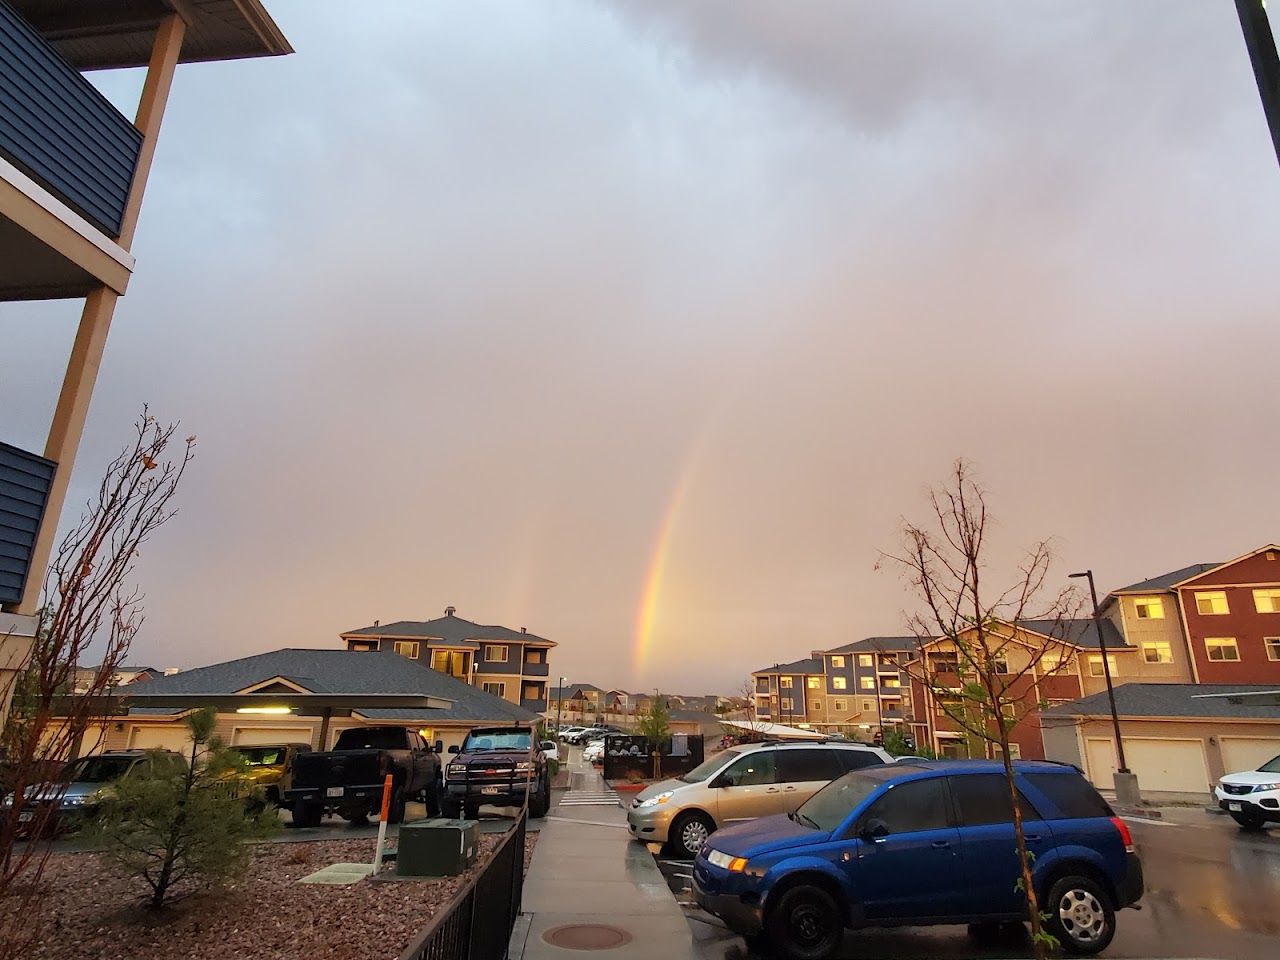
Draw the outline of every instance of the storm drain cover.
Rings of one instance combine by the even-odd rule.
[[[549,944],[566,949],[590,951],[609,950],[623,946],[632,941],[631,933],[623,929],[603,924],[576,924],[556,927],[545,931],[542,938]]]

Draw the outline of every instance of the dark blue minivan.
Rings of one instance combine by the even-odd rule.
[[[829,957],[837,948],[847,927],[968,923],[975,937],[1025,919],[1010,800],[1002,764],[992,761],[926,761],[866,768],[833,781],[793,813],[761,819],[715,832],[696,858],[693,873],[696,901],[753,944],[768,945],[784,956],[804,960]],[[1093,954],[1105,949],[1115,933],[1115,911],[1136,903],[1143,893],[1142,868],[1126,825],[1074,767],[1044,762],[1014,762],[1015,779],[1027,846],[1034,855],[1032,878],[1046,926],[1070,953]]]

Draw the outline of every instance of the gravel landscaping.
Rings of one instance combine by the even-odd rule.
[[[187,960],[193,956],[213,960],[321,960],[394,960],[434,913],[447,903],[472,874],[439,880],[371,884],[368,880],[348,886],[297,884],[298,879],[336,862],[369,862],[373,857],[374,840],[347,840],[294,844],[262,844],[246,877],[224,889],[183,891],[189,895],[156,913],[142,906],[146,885],[121,878],[111,865],[92,853],[61,853],[52,855],[42,882],[40,933],[28,956],[33,960]],[[490,835],[481,837],[480,867],[501,837]],[[526,867],[537,835],[527,834]]]

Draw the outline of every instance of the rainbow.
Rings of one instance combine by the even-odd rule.
[[[698,455],[688,457],[669,498],[657,531],[644,580],[644,585],[636,612],[633,657],[633,668],[638,679],[652,651],[654,628],[674,530],[697,467]]]

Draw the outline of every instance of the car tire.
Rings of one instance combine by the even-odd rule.
[[[1261,831],[1265,828],[1266,820],[1257,814],[1250,812],[1233,812],[1229,814],[1244,831],[1251,832]]]
[[[442,788],[439,780],[433,780],[427,789],[423,791],[423,800],[428,817],[435,818],[442,816]]]
[[[320,826],[323,814],[323,809],[321,805],[303,800],[297,800],[294,805],[292,817],[295,827],[302,828],[314,828]]]
[[[778,955],[789,960],[824,960],[834,954],[842,941],[844,930],[843,915],[834,897],[821,887],[802,884],[786,890],[775,905],[769,910],[765,920],[765,928],[770,943]]]
[[[407,799],[404,794],[403,788],[395,788],[389,801],[387,821],[390,824],[399,824],[403,822],[405,816]]]
[[[1115,935],[1115,912],[1110,897],[1100,884],[1091,877],[1075,874],[1061,877],[1053,883],[1041,908],[1048,916],[1046,927],[1059,941],[1066,952],[1079,955],[1094,955],[1105,949]]]
[[[678,816],[673,822],[668,834],[668,844],[673,855],[680,857],[695,858],[715,828],[714,822],[705,814],[698,812],[690,812]]]
[[[544,775],[535,796],[530,798],[529,813],[531,817],[540,819],[547,815],[550,805],[550,796],[549,781]]]

